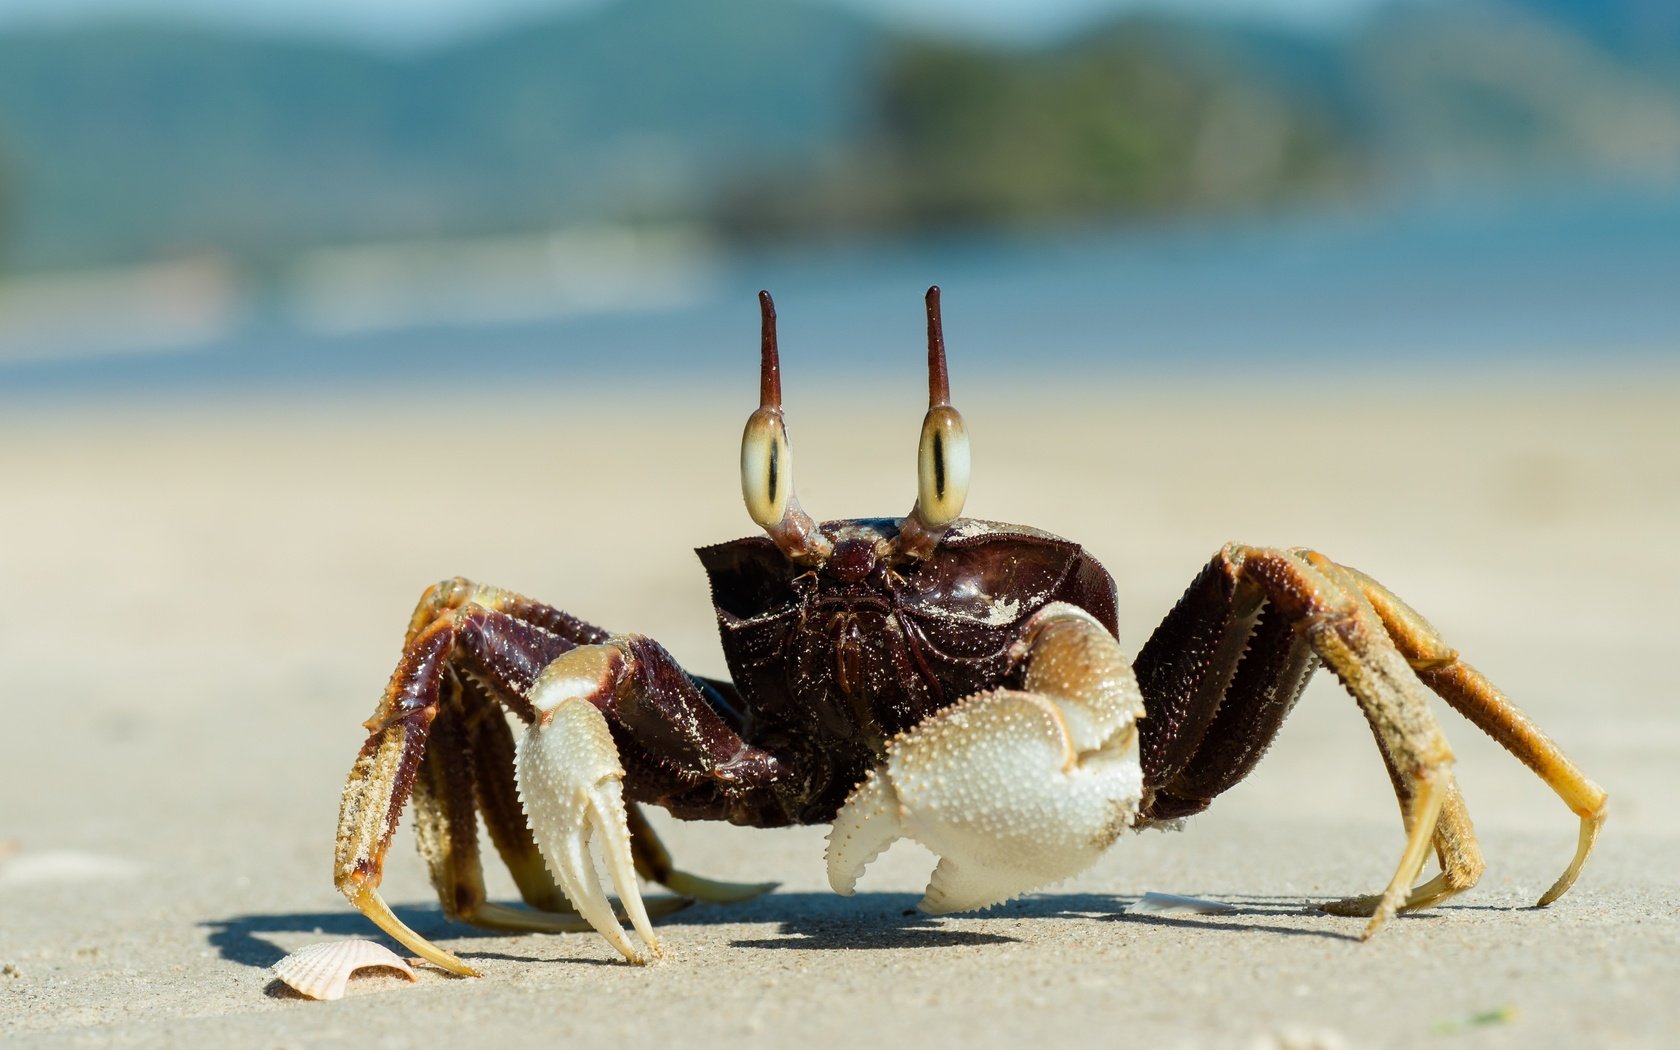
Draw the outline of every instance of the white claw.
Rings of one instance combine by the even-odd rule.
[[[828,838],[826,857],[831,886],[839,895],[850,896],[855,892],[856,882],[868,865],[904,833],[897,796],[884,774],[872,770],[853,791],[835,820]]]
[[[659,946],[643,904],[633,862],[621,783],[624,772],[608,726],[600,711],[587,700],[572,698],[561,701],[527,730],[519,745],[517,759],[520,797],[533,835],[553,876],[577,911],[632,963],[647,962],[647,954],[637,949],[619,924],[601,884],[589,847],[591,838],[598,838],[614,888],[649,954],[659,955]]]
[[[1045,696],[1017,691],[1000,691],[971,697],[930,718],[889,744],[887,761],[854,790],[835,820],[827,855],[830,883],[838,893],[851,893],[864,866],[900,835],[920,842],[942,858],[919,905],[924,912],[945,913],[986,907],[1074,875],[1090,866],[1134,819],[1143,788],[1135,728],[1129,719],[1096,748],[1082,752],[1076,748],[1061,710]]]

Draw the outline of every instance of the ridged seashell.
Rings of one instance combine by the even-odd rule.
[[[343,997],[350,975],[361,968],[382,967],[398,970],[411,982],[418,979],[406,961],[382,945],[364,938],[309,945],[287,956],[275,964],[271,969],[281,981],[304,996],[318,1000],[337,1000]]]

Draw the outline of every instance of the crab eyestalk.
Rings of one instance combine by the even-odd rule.
[[[768,291],[759,292],[762,324],[761,351],[761,406],[749,417],[743,434],[741,452],[742,495],[750,516],[762,527],[789,559],[805,564],[822,564],[832,552],[832,545],[798,504],[793,485],[793,458],[783,415],[775,307]]]
[[[960,516],[968,491],[971,469],[970,443],[962,415],[951,405],[938,286],[932,286],[926,296],[928,335],[929,409],[923,420],[918,452],[918,497],[910,513],[901,523],[897,549],[901,557],[920,558],[930,554],[947,528]]]

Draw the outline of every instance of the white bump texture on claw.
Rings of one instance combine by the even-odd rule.
[[[517,746],[518,790],[532,834],[554,878],[578,912],[628,959],[639,964],[646,959],[625,934],[602,887],[589,846],[597,835],[607,869],[630,921],[650,951],[657,954],[658,945],[641,898],[632,856],[621,782],[624,772],[608,724],[599,710],[585,699],[572,699],[556,703],[542,721],[529,727]]]
[[[932,717],[889,744],[887,762],[856,788],[835,820],[827,855],[830,884],[840,893],[850,893],[864,867],[898,836],[918,841],[942,858],[919,905],[926,912],[945,913],[986,907],[1071,876],[1090,866],[1134,819],[1143,788],[1136,734],[1129,719],[1102,747],[1080,754],[1058,707],[1043,696],[1016,690],[976,695]]]
[[[374,967],[395,969],[412,982],[418,979],[407,962],[379,943],[363,939],[356,939],[314,944],[298,950],[275,963],[272,970],[282,982],[308,998],[319,1000],[339,1000],[345,994],[350,976],[357,970]]]
[[[899,803],[896,793],[883,775],[872,770],[853,791],[834,821],[828,840],[827,861],[831,886],[840,895],[849,896],[854,893],[857,880],[867,866],[905,832],[899,817]]]

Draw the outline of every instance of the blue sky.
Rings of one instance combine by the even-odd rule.
[[[75,21],[113,13],[187,16],[216,22],[355,37],[401,44],[432,43],[532,14],[602,2],[598,0],[0,0],[0,27],[26,21]],[[1244,11],[1302,22],[1330,22],[1359,15],[1383,0],[824,0],[829,3],[881,13],[897,21],[995,34],[1043,34],[1106,12],[1142,6],[1202,12]]]

